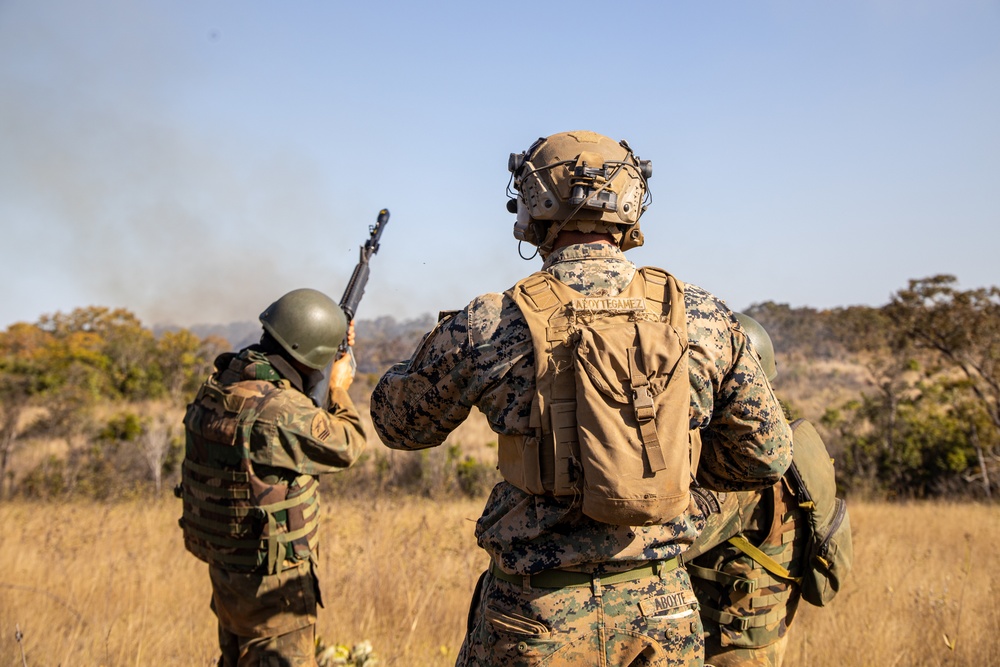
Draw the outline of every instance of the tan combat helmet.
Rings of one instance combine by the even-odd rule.
[[[648,205],[648,180],[652,174],[651,160],[639,160],[625,140],[617,142],[607,137],[590,131],[571,131],[538,139],[526,152],[510,154],[508,166],[514,193],[508,185],[508,211],[518,214],[513,236],[537,246],[544,251],[549,250],[557,234],[564,229],[574,229],[585,232],[611,233],[623,251],[643,244],[643,237],[637,222]]]
[[[777,375],[774,349],[770,336],[761,324],[751,317],[742,313],[734,313],[751,342],[758,356],[762,368],[769,382],[773,382]]]
[[[308,367],[316,370],[325,368],[336,356],[347,330],[347,321],[344,312],[330,297],[316,290],[305,288],[291,291],[278,299],[260,314],[260,321],[265,331],[278,342],[285,351],[295,359]]]

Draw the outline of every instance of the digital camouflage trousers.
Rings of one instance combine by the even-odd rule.
[[[554,589],[530,588],[498,579],[488,572],[481,577],[470,610],[467,633],[455,667],[559,667],[586,665],[605,667],[697,667],[703,665],[702,625],[687,571],[675,569],[657,576],[604,586],[598,584]]]

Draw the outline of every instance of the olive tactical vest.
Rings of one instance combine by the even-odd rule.
[[[820,607],[829,602],[840,589],[842,579],[850,573],[853,553],[849,520],[844,501],[836,496],[834,466],[823,441],[810,422],[795,420],[791,425],[794,436],[794,464],[777,484],[756,494],[726,494],[719,513],[708,516],[705,529],[684,556],[692,584],[701,604],[703,617],[719,625],[721,646],[759,649],[780,639],[793,619],[800,598]],[[744,532],[767,531],[758,544],[752,543]]]
[[[689,487],[700,452],[699,431],[689,432],[690,396],[687,355],[688,343],[682,284],[663,270],[646,267],[637,272],[630,286],[615,297],[586,297],[545,272],[538,272],[522,280],[506,293],[518,305],[530,331],[535,356],[536,392],[529,421],[534,433],[499,436],[499,470],[506,480],[529,494],[582,497],[582,512],[598,521],[618,525],[646,525],[666,522],[689,507]]]
[[[807,526],[805,513],[798,505],[786,477],[760,493],[755,506],[738,508],[738,494],[727,494],[722,504],[723,525],[714,525],[711,518],[691,550],[697,551],[700,544],[713,541],[712,534],[731,535],[727,540],[697,557],[690,551],[685,554],[685,564],[700,602],[702,617],[719,625],[721,645],[745,648],[759,648],[771,644],[783,636],[796,611],[799,598],[799,582],[806,550]],[[767,533],[757,544],[751,543],[742,532],[751,515],[760,524],[759,528]]]
[[[269,483],[256,475],[250,457],[250,438],[253,425],[268,402],[283,390],[293,390],[287,382],[247,381],[222,384],[213,376],[204,384],[194,401],[188,406],[184,421],[187,434],[186,456],[183,464],[180,494],[184,502],[181,524],[186,548],[198,558],[210,564],[235,572],[273,574],[310,558],[317,546],[318,510],[318,483],[314,476],[297,474],[291,471],[276,483]]]

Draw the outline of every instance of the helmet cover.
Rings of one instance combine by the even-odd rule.
[[[769,382],[773,381],[777,375],[774,349],[770,336],[761,324],[751,317],[742,313],[734,313],[751,343],[760,361],[761,366]]]
[[[638,229],[638,220],[646,208],[648,188],[647,181],[652,172],[650,161],[640,160],[625,141],[617,142],[605,136],[589,131],[571,131],[538,139],[525,153],[511,154],[508,166],[512,174],[512,186],[517,191],[515,237],[542,247],[550,246],[557,233],[563,229],[614,234],[623,250],[642,244],[642,236]],[[544,236],[538,232],[545,228]]]

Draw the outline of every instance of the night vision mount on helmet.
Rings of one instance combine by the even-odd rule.
[[[317,370],[326,367],[339,352],[339,346],[347,331],[347,319],[339,305],[323,293],[313,289],[304,288],[291,291],[278,299],[262,312],[259,318],[264,330],[274,338],[289,355],[308,367]]]
[[[623,251],[643,244],[643,237],[637,222],[650,203],[647,180],[653,175],[651,161],[639,159],[625,140],[618,142],[591,131],[571,131],[538,139],[526,152],[510,154],[508,168],[512,175],[508,190],[508,211],[517,215],[513,236],[545,250],[550,249],[557,234],[564,229],[574,229],[585,232],[611,233]]]

